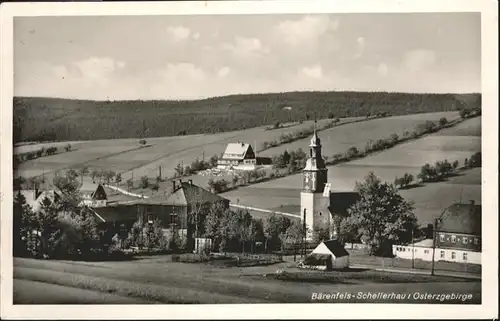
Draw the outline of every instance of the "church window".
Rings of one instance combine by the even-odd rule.
[[[456,243],[456,236],[454,235],[451,236],[451,241],[452,243]]]

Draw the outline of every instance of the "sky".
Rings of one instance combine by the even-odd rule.
[[[481,26],[479,13],[413,13],[371,14],[351,13],[347,14],[282,15],[140,16],[47,17],[17,17],[14,21],[14,94],[20,96],[53,97],[102,100],[159,99],[195,99],[232,94],[298,91],[366,91],[456,93],[481,92]]]

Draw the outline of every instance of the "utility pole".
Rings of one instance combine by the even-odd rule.
[[[415,268],[414,263],[415,258],[414,257],[415,250],[414,245],[414,231],[413,227],[411,232],[412,246],[412,269],[414,269]]]
[[[436,218],[434,222],[433,233],[433,245],[432,258],[431,275],[434,276],[435,264],[435,256],[436,240],[437,232],[436,234],[438,219]]]
[[[162,179],[161,166],[160,164],[159,167],[159,178]]]
[[[303,246],[303,258],[307,257],[306,256],[306,242],[307,238],[306,221],[306,210],[304,207],[303,216],[303,229],[304,233]],[[302,259],[302,256],[301,257]]]

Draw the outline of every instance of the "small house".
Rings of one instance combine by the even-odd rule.
[[[218,168],[223,169],[234,167],[239,167],[253,169],[257,164],[256,156],[251,144],[240,142],[228,144],[224,153],[222,157],[218,162]]]
[[[303,263],[304,267],[307,267],[321,270],[344,269],[349,267],[349,254],[344,247],[338,240],[332,239],[333,240],[324,241],[319,244],[313,251],[310,255],[306,257]]]

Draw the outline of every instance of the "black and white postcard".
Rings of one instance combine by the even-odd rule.
[[[2,318],[162,318],[296,318],[498,318],[498,169],[498,5],[496,1],[299,1],[114,2],[110,3],[3,3],[1,9],[1,237]]]

